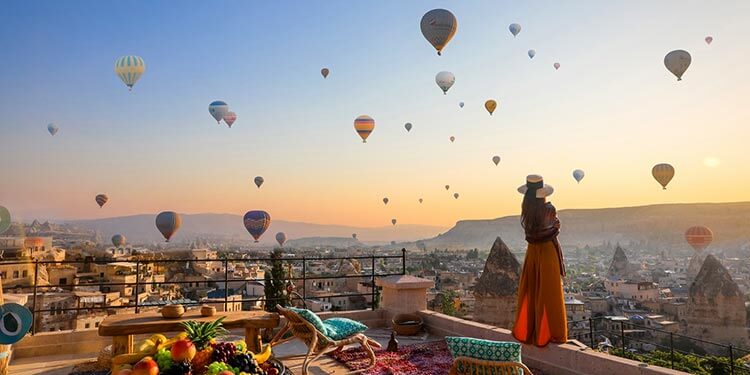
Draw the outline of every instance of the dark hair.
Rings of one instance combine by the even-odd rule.
[[[525,193],[522,205],[521,223],[526,232],[534,232],[541,228],[543,225],[545,213],[545,204],[546,202],[544,198],[537,198],[536,194],[538,187],[530,186]]]

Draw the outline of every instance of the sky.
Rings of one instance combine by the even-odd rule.
[[[399,223],[449,226],[461,219],[492,218],[520,213],[521,195],[515,191],[529,173],[540,173],[556,190],[551,199],[558,209],[630,206],[661,203],[750,201],[748,79],[746,62],[750,56],[750,1],[574,1],[394,1],[363,2],[297,1],[177,1],[4,1],[0,21],[3,67],[0,72],[0,199],[18,220],[100,218],[171,210],[186,213],[243,213],[254,208],[268,211],[273,219],[362,226],[386,226],[395,217]],[[449,9],[458,18],[458,32],[439,57],[420,33],[421,15],[434,8]],[[131,93],[112,71],[116,57],[133,54],[143,57],[147,70]],[[663,67],[664,54],[680,48],[692,53],[691,65],[680,82]],[[214,121],[206,109],[213,100],[225,100],[239,118],[231,129]],[[665,191],[650,177],[653,164],[671,162],[677,173]],[[376,119],[376,128],[364,145],[353,129],[353,120],[364,113]],[[434,82],[436,72],[453,71],[457,83],[444,95]],[[482,107],[490,97],[500,102],[492,117]],[[101,210],[93,200],[101,192],[111,199]],[[570,172],[580,167],[587,176],[577,185]],[[516,39],[507,29],[511,22],[523,25]],[[45,129],[52,121],[60,131],[52,138]],[[266,180],[260,190],[251,182],[258,174]],[[326,80],[319,73],[324,66],[332,71]],[[538,52],[533,60],[526,56],[529,48]],[[503,159],[497,167],[491,161],[495,154]],[[708,34],[715,38],[710,46],[703,41]],[[410,133],[404,129],[405,122],[414,124]]]

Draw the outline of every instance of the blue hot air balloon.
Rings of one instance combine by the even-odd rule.
[[[229,112],[229,108],[226,102],[220,101],[213,101],[209,106],[209,111],[213,118],[219,123]]]
[[[270,216],[266,211],[249,211],[244,215],[243,220],[244,225],[247,230],[254,239],[256,243],[270,225],[271,221]]]

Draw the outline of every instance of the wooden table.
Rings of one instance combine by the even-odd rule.
[[[204,322],[209,322],[225,315],[222,325],[225,329],[244,328],[248,348],[254,352],[259,352],[261,348],[261,341],[259,329],[266,328],[276,328],[279,324],[279,314],[262,311],[250,311],[218,312],[212,317],[202,317],[199,310],[192,310],[186,312],[180,319],[167,319],[162,317],[160,313],[150,312],[135,314],[126,314],[110,315],[100,323],[98,330],[99,336],[113,336],[113,355],[133,353],[133,335],[140,334],[148,334],[174,332],[182,331],[181,322],[192,320]]]

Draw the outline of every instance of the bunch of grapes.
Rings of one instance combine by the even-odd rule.
[[[221,372],[227,370],[237,373],[239,371],[234,371],[229,365],[223,362],[213,362],[207,366],[207,371],[204,373],[207,375],[216,375]]]
[[[277,375],[282,374],[284,369],[283,364],[282,366],[280,362],[272,361],[268,361],[264,363],[259,366],[264,370],[265,370],[267,375]]]
[[[252,355],[247,353],[239,353],[231,358],[228,363],[233,367],[238,368],[242,372],[253,375],[265,375],[266,373],[259,365]]]
[[[214,350],[213,353],[213,357],[214,361],[222,362],[226,362],[236,354],[236,348],[234,343],[228,342],[221,342],[212,345]]]
[[[173,362],[168,370],[159,373],[161,374],[168,375],[191,375],[192,371],[192,367],[190,361],[182,361],[178,362]]]
[[[163,371],[168,370],[172,366],[173,362],[170,350],[163,348],[156,353],[154,357],[157,363],[160,370]]]

